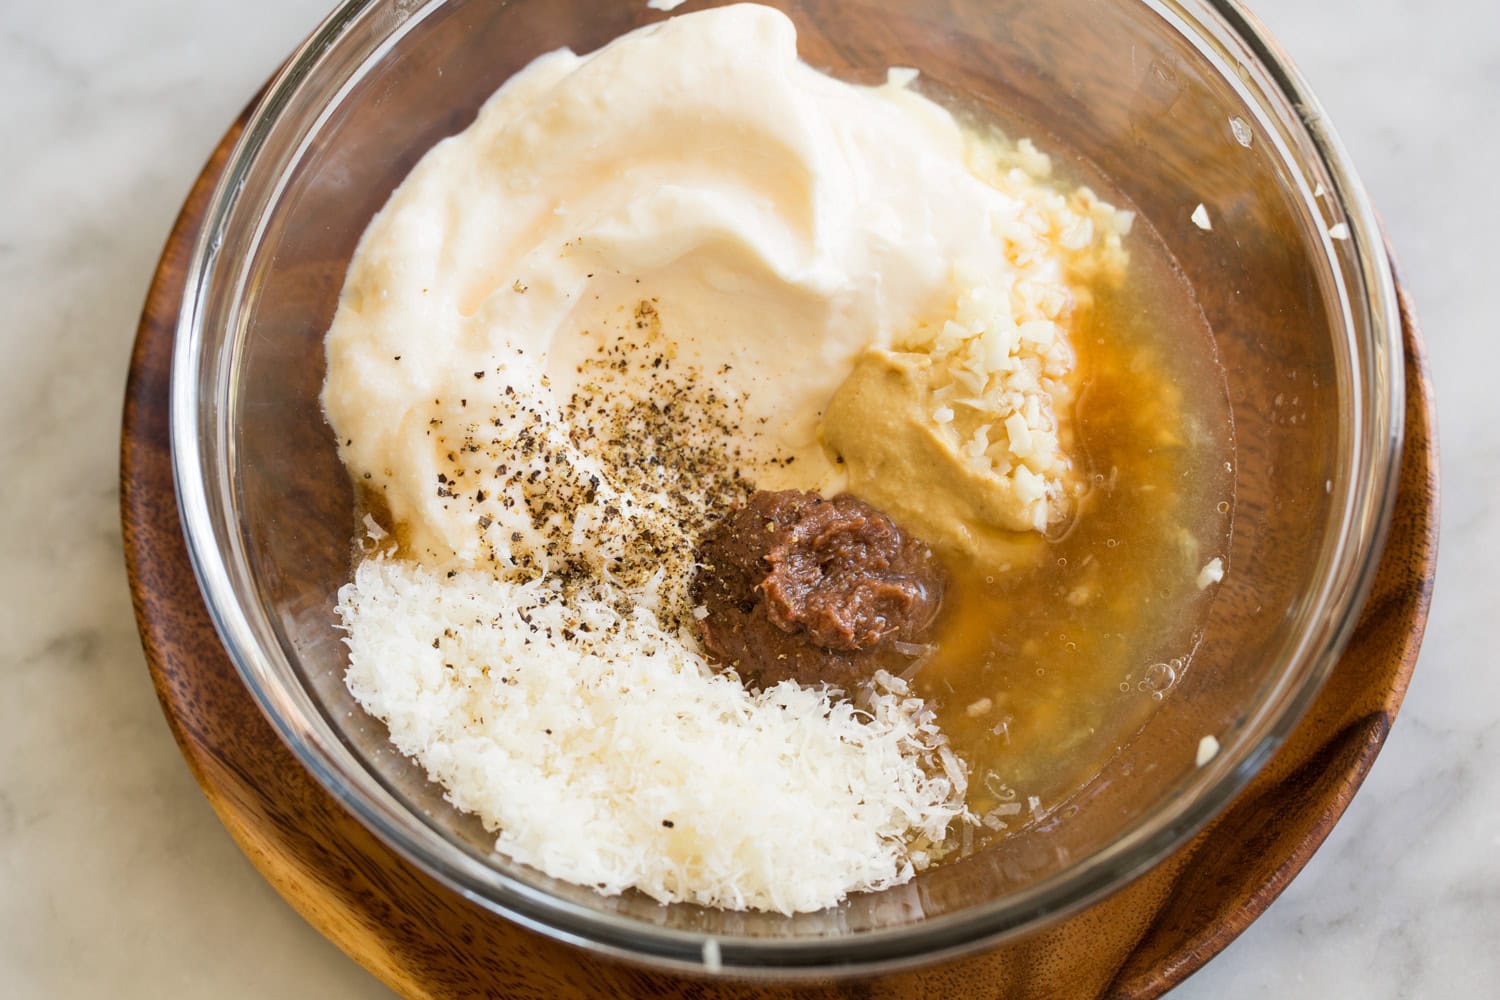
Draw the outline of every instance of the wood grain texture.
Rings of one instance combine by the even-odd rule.
[[[403,861],[350,816],[303,770],[253,704],[216,637],[188,561],[177,513],[170,462],[167,399],[172,343],[191,245],[215,179],[241,126],[237,124],[211,158],[170,236],[144,310],[126,394],[121,461],[122,521],[135,610],[153,680],[179,748],[226,828],[263,875],[314,927],[399,993],[412,998],[510,997],[865,998],[931,997],[1064,998],[1159,996],[1224,948],[1275,899],[1321,844],[1367,774],[1395,718],[1416,658],[1430,599],[1436,553],[1438,481],[1435,431],[1421,338],[1404,294],[1406,437],[1395,517],[1375,584],[1351,645],[1306,719],[1265,769],[1224,814],[1176,854],[1110,898],[1053,927],[989,951],[916,971],[870,979],[817,980],[792,984],[719,981],[663,974],[588,954],[524,931],[453,894]]]

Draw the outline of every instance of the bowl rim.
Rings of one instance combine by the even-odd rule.
[[[1340,285],[1346,336],[1351,337],[1349,309],[1363,309],[1370,335],[1363,382],[1351,378],[1352,454],[1330,505],[1335,565],[1324,567],[1322,597],[1307,617],[1314,625],[1289,653],[1278,687],[1263,698],[1256,717],[1271,717],[1260,737],[1200,768],[1187,785],[1098,852],[1018,893],[914,924],[825,938],[790,939],[706,934],[654,925],[565,900],[477,861],[410,816],[367,774],[349,767],[355,760],[337,741],[295,721],[306,708],[290,693],[267,683],[265,635],[240,601],[233,578],[245,561],[228,500],[229,413],[228,368],[204,372],[204,306],[211,283],[230,273],[243,283],[245,264],[222,255],[223,237],[269,134],[313,71],[352,26],[394,0],[344,0],[290,57],[265,90],[224,164],[192,251],[173,350],[169,420],[173,476],[187,550],[211,619],[240,678],[278,735],[321,786],[399,855],[465,898],[550,938],[657,967],[751,975],[819,975],[896,970],[966,953],[1061,920],[1128,883],[1171,853],[1228,807],[1302,718],[1347,643],[1371,585],[1391,517],[1402,438],[1403,400],[1401,326],[1392,270],[1373,210],[1345,149],[1304,79],[1258,21],[1234,0],[1139,0],[1187,38],[1258,111],[1240,68],[1281,103],[1325,173],[1346,232],[1323,240],[1338,277],[1334,239],[1349,255],[1364,295],[1355,303]],[[374,61],[445,0],[396,1],[395,29],[359,63]],[[1363,421],[1362,392],[1374,396],[1373,420]],[[1252,57],[1247,67],[1228,56],[1235,46]],[[280,166],[282,183],[301,146]]]

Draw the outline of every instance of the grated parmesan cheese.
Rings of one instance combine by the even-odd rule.
[[[1199,742],[1195,759],[1197,767],[1202,767],[1211,761],[1219,752],[1220,744],[1213,735],[1205,735]]]
[[[1242,147],[1249,148],[1253,141],[1253,132],[1248,123],[1238,116],[1230,116],[1229,122],[1233,136]]]
[[[363,517],[363,524],[365,528],[368,539],[377,544],[388,536],[388,532],[380,525],[374,519],[368,512]]]
[[[952,821],[963,815],[967,770],[928,723],[931,710],[899,679],[880,672],[868,694],[851,700],[789,682],[752,694],[733,675],[714,673],[688,638],[664,630],[651,612],[585,594],[562,594],[544,580],[505,583],[484,572],[438,573],[413,562],[376,557],[364,560],[338,597],[350,655],[346,684],[365,709],[386,723],[396,748],[419,762],[457,808],[477,815],[498,836],[496,849],[523,864],[612,895],[633,887],[660,901],[794,913],[833,906],[851,892],[876,890],[908,880],[917,866],[906,843],[943,844]]]

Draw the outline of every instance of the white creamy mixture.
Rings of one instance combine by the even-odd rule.
[[[920,361],[919,416],[989,491],[977,508],[994,529],[1043,529],[1064,515],[1071,485],[1065,406],[1072,355],[1061,329],[1081,275],[1122,264],[1118,240],[1130,220],[1082,191],[1065,196],[1037,182],[1046,160],[975,140],[942,108],[908,90],[909,71],[879,89],[845,85],[799,62],[792,22],[772,9],[747,4],[681,16],[627,35],[587,57],[563,50],[540,57],[492,96],[469,129],[431,149],[371,223],[352,262],[328,342],[324,404],[350,473],[387,506],[404,544],[399,559],[370,558],[341,594],[340,612],[351,639],[350,689],[462,807],[499,831],[499,849],[548,873],[613,892],[634,886],[662,900],[798,912],[911,877],[962,813],[964,773],[921,703],[896,682],[865,692],[867,715],[852,714],[837,693],[786,683],[754,697],[707,665],[685,623],[684,595],[702,525],[753,485],[838,491],[853,478],[879,482],[882,455],[864,449],[841,467],[825,451],[820,419],[836,391],[872,351]]]

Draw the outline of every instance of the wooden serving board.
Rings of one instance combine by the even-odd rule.
[[[634,967],[545,939],[470,903],[415,869],[360,825],[299,764],[252,702],[214,632],[187,556],[177,512],[169,453],[168,384],[173,341],[191,249],[211,191],[244,120],[228,133],[197,181],[167,242],[147,300],[131,362],[123,424],[121,484],[125,547],[137,618],[154,685],[181,751],[227,830],[268,881],[318,930],[397,992],[407,997],[606,998],[631,997],[750,998],[1143,998],[1160,996],[1216,955],[1270,905],[1320,845],[1366,776],[1392,724],[1412,672],[1428,611],[1436,556],[1438,475],[1431,393],[1421,338],[1404,292],[1401,301],[1405,346],[1406,436],[1395,515],[1375,585],[1351,644],[1313,708],[1281,750],[1224,814],[1176,854],[1113,896],[1048,929],[982,953],[914,971],[871,978],[775,983],[692,978]]]

